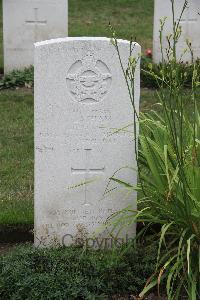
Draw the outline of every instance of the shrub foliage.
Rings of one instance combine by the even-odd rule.
[[[143,250],[143,246],[136,251],[132,246],[125,252],[92,251],[74,247],[55,249],[35,249],[31,247],[20,247],[17,251],[7,256],[0,257],[0,299],[17,299],[21,300],[30,299],[99,299],[107,300],[111,295],[118,294],[127,294],[139,292],[147,279],[154,269],[156,260],[155,249],[151,248]]]
[[[34,70],[33,66],[28,67],[30,68],[26,68],[23,70],[14,70],[11,72],[7,74],[0,79],[0,89],[4,89],[20,87],[26,87],[30,88],[33,87],[34,81]]]

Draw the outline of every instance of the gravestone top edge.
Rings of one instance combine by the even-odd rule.
[[[111,38],[103,37],[63,37],[65,38],[60,38],[47,40],[39,42],[34,43],[35,48],[36,48],[47,45],[55,44],[59,44],[64,42],[81,41],[100,41],[104,42],[105,41],[110,42],[111,40]],[[118,43],[123,44],[130,44],[130,41],[121,39],[117,39]],[[142,47],[136,42],[132,42],[133,45],[140,48]]]

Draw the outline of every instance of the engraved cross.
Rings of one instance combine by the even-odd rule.
[[[105,171],[105,167],[96,168],[90,167],[91,165],[91,153],[92,149],[84,149],[85,151],[85,167],[83,168],[73,168],[72,166],[71,170],[72,174],[85,174],[85,186],[84,184],[85,189],[84,198],[84,203],[81,205],[91,205],[91,204],[88,199],[88,186],[87,182],[89,179],[91,174],[95,174],[102,173]]]
[[[25,23],[29,25],[33,25],[34,26],[35,40],[36,42],[37,40],[37,36],[38,26],[41,25],[46,25],[47,23],[47,21],[45,20],[39,20],[38,15],[38,8],[34,8],[34,20],[26,20]]]

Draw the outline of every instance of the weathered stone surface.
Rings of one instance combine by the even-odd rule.
[[[119,169],[126,166],[136,167],[136,161],[134,149],[134,134],[122,132],[114,133],[117,128],[122,128],[133,122],[133,109],[131,105],[125,80],[121,70],[116,50],[108,38],[65,38],[36,43],[35,48],[35,244],[43,246],[58,244],[68,245],[72,243],[81,243],[82,239],[88,238],[105,224],[107,218],[117,211],[130,205],[136,209],[136,193],[127,196],[127,191],[120,189],[118,184],[109,185],[109,189],[116,187],[111,193],[104,194],[110,177]],[[137,179],[137,172],[129,169],[123,169],[117,173],[116,177],[136,185]],[[130,45],[128,41],[119,40],[119,44],[123,65],[127,66]],[[139,110],[139,98],[140,88],[139,61],[135,74],[135,102],[137,110]],[[111,237],[104,229],[101,238],[101,247],[107,247],[111,240],[105,239]],[[123,233],[123,238],[132,237],[135,232],[135,225],[133,225]],[[140,52],[140,46],[136,43],[132,54],[137,57]],[[87,242],[97,248],[99,240],[91,239]],[[132,126],[128,129],[133,131]],[[80,184],[87,181],[87,184]]]
[[[23,69],[23,68],[33,64],[34,58],[34,43],[37,42],[54,38],[64,37],[68,35],[68,0],[3,0],[3,23],[4,45],[4,71],[6,73],[14,69]]]
[[[177,45],[177,58],[185,62],[191,62],[191,54],[187,46],[186,41],[188,38],[191,42],[194,54],[194,58],[200,57],[200,37],[199,33],[200,23],[200,4],[199,0],[190,0],[180,20],[180,24],[182,32],[182,34]],[[166,37],[173,32],[173,22],[171,2],[170,0],[154,0],[154,30],[153,53],[153,59],[155,63],[161,62],[162,60],[159,32],[160,28],[160,19],[167,17],[163,32],[163,40],[162,40],[164,52],[164,57],[167,58],[165,49],[168,48],[168,43]],[[175,8],[175,21],[178,22],[184,5],[185,0],[174,0]],[[186,53],[184,53],[184,49],[188,49]]]

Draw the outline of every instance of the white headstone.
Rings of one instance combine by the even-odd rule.
[[[190,0],[181,18],[180,23],[182,34],[177,45],[177,58],[185,62],[191,62],[191,54],[187,46],[186,41],[188,38],[191,42],[194,55],[194,59],[200,57],[200,37],[199,33],[200,27],[200,0]],[[163,32],[163,40],[162,40],[164,51],[164,57],[167,58],[165,49],[168,48],[168,43],[166,38],[169,34],[173,33],[173,22],[172,11],[171,0],[154,0],[154,29],[153,52],[153,59],[156,64],[162,61],[159,32],[160,28],[160,19],[167,17]],[[182,11],[185,0],[174,0],[175,12],[175,21],[178,22]],[[187,53],[183,54],[185,49],[187,49]]]
[[[115,130],[133,123],[133,109],[130,101],[127,86],[119,62],[116,50],[108,38],[65,38],[36,43],[35,48],[35,244],[43,246],[53,245],[57,243],[67,245],[74,243],[79,239],[92,237],[94,233],[102,227],[108,217],[117,211],[129,206],[136,209],[136,193],[131,195],[127,196],[127,190],[117,189],[103,196],[110,177],[119,169],[126,166],[135,167],[136,163],[134,148],[134,138],[133,134],[121,132],[114,133]],[[126,168],[119,171],[116,177],[136,185],[137,181],[137,172]],[[119,48],[124,66],[127,67],[130,45],[128,41],[118,40]],[[135,101],[137,110],[139,110],[139,99],[140,87],[138,62],[135,74]],[[132,237],[135,232],[135,225],[133,225],[123,233],[123,238]],[[101,236],[102,247],[106,247],[107,239],[111,237],[105,231]],[[140,45],[134,44],[133,55],[137,57],[140,53]],[[100,240],[89,239],[90,245],[96,247]],[[116,183],[114,187],[120,187]],[[87,184],[80,184],[87,181]]]
[[[54,38],[64,37],[68,35],[68,0],[3,0],[3,18],[4,52],[4,72],[7,73],[15,69],[22,69],[31,65],[33,65],[34,59],[34,43],[37,42]]]

